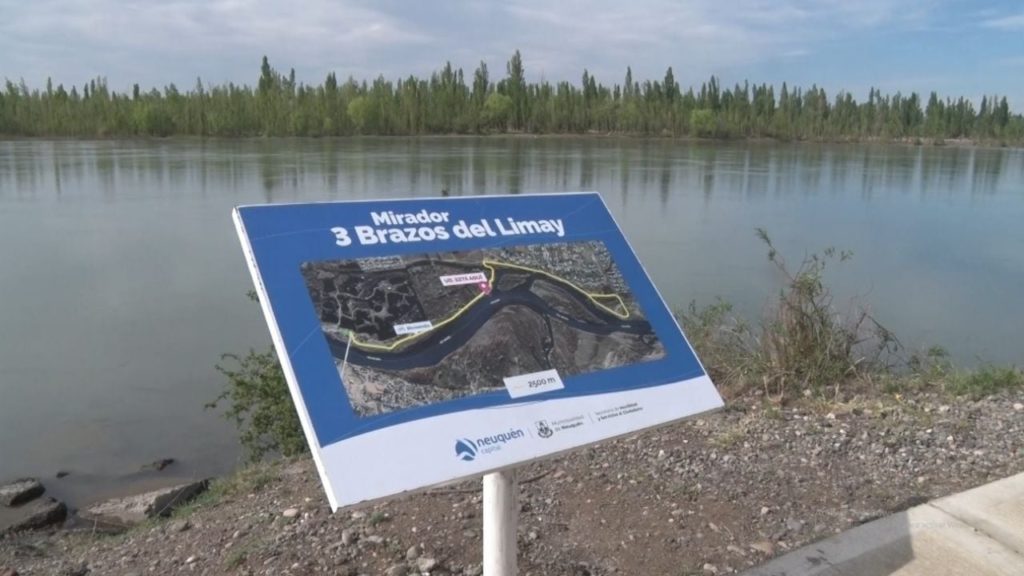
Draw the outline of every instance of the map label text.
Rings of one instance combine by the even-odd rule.
[[[440,276],[439,278],[443,286],[451,286],[467,284],[478,284],[487,282],[487,277],[485,273],[481,272]]]
[[[543,371],[515,376],[505,377],[503,380],[511,398],[517,398],[563,389],[564,385],[557,371],[552,369]]]

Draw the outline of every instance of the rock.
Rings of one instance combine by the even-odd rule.
[[[29,478],[23,478],[4,485],[0,486],[0,504],[10,507],[17,506],[41,496],[45,490],[41,483],[37,479]]]
[[[0,523],[0,534],[25,530],[40,529],[63,521],[67,515],[67,509],[64,504],[50,497],[42,497],[22,506],[15,508],[13,514],[5,514],[3,519]]]
[[[141,471],[151,470],[160,471],[175,463],[175,458],[162,458],[152,462],[141,467]]]
[[[282,516],[289,519],[295,518],[299,514],[299,510],[296,508],[288,508],[282,512]]]
[[[1013,406],[1014,410],[1019,411],[1024,411],[1024,404],[1023,404],[1019,402],[1013,404]]]
[[[0,576],[18,576],[18,572],[12,568],[0,567]]]
[[[419,557],[420,553],[418,546],[413,545],[406,552],[406,560],[413,561]]]
[[[769,541],[765,540],[766,541],[760,541],[750,544],[751,549],[762,553],[768,556],[772,556],[774,554],[775,548],[773,544]]]
[[[193,555],[188,557],[185,562],[187,564],[191,564],[195,563],[198,559],[198,557]]]
[[[64,470],[60,470],[56,472],[55,476],[57,479],[61,479],[66,477],[72,474],[68,471]]]
[[[483,568],[481,564],[471,564],[465,568],[463,572],[464,576],[482,576],[483,572]]]
[[[359,538],[359,534],[357,530],[352,528],[347,528],[342,530],[341,536],[341,540],[342,544],[348,546],[356,542]]]
[[[385,572],[386,576],[404,576],[408,573],[408,569],[406,565],[402,564],[395,564],[388,568]]]
[[[363,539],[367,544],[376,545],[380,545],[384,543],[384,538],[378,535],[370,535]]]
[[[209,484],[208,480],[181,484],[137,495],[113,499],[90,506],[79,513],[83,518],[117,526],[133,526],[151,518],[159,516],[167,516],[176,508],[186,503],[206,490]]]
[[[169,523],[167,527],[167,531],[174,533],[178,533],[186,531],[192,527],[191,523],[187,520],[177,520]]]
[[[796,519],[791,518],[786,520],[785,525],[788,530],[794,533],[799,532],[804,527],[804,522]]]
[[[718,574],[718,568],[714,565],[709,563],[705,563],[702,568],[705,574]]]
[[[429,572],[438,566],[438,562],[436,559],[428,557],[421,557],[416,560],[416,564],[417,568],[421,573],[425,573]]]
[[[91,572],[91,570],[88,565],[83,563],[70,567],[64,569],[57,573],[61,576],[85,576]]]

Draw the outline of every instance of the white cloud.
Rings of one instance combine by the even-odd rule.
[[[986,27],[1011,31],[1024,30],[1024,12],[1017,14],[990,18],[982,21],[982,25]]]
[[[114,86],[139,81],[145,85],[160,85],[173,81],[188,86],[198,74],[209,82],[253,82],[260,55],[267,54],[276,67],[296,67],[300,79],[318,83],[329,70],[359,78],[430,73],[446,60],[471,71],[481,59],[489,61],[492,78],[502,77],[506,59],[516,48],[522,51],[529,77],[577,81],[585,66],[603,82],[621,81],[627,65],[632,65],[636,79],[659,78],[669,65],[683,84],[700,82],[712,73],[723,74],[813,53],[832,39],[873,29],[915,25],[927,20],[935,0],[738,0],[727,2],[719,0],[565,0],[506,0],[492,3],[469,0],[429,3],[412,0],[310,0],[294,4],[268,0],[0,0],[0,75],[23,76],[37,86],[49,74],[62,81],[79,83],[100,73],[108,76]]]
[[[192,77],[218,61],[249,62],[245,75],[250,78],[261,54],[272,54],[276,59],[315,68],[328,67],[341,53],[347,61],[369,60],[374,51],[427,43],[431,40],[425,33],[410,28],[386,13],[352,2],[312,0],[294,6],[266,0],[50,0],[0,5],[0,33],[11,48],[7,56],[0,55],[0,71],[12,71],[16,62],[42,63],[32,55],[44,46],[62,54],[49,59],[54,73],[69,68],[68,61],[98,68],[133,60],[140,67],[193,68]],[[118,76],[118,70],[110,69],[108,75]]]
[[[528,71],[544,70],[544,76],[575,79],[585,65],[603,81],[620,80],[627,65],[632,65],[635,78],[657,78],[671,65],[680,80],[697,83],[713,73],[721,74],[762,63],[787,59],[810,53],[814,46],[843,35],[892,26],[915,26],[927,19],[932,2],[913,2],[897,0],[741,0],[726,2],[711,0],[623,2],[619,0],[554,2],[533,0],[506,0],[504,10],[511,20],[508,28],[516,34],[506,39],[506,54],[517,46],[522,47]],[[517,44],[507,43],[513,37]]]

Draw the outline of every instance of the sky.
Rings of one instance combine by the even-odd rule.
[[[127,90],[136,82],[145,89],[175,84],[182,89],[193,87],[199,77],[206,85],[228,82],[255,84],[263,54],[282,73],[293,67],[300,82],[319,84],[331,70],[341,78],[427,76],[448,61],[463,69],[468,79],[481,60],[487,63],[493,80],[503,77],[507,60],[517,48],[521,51],[528,79],[579,82],[585,68],[606,84],[621,83],[629,65],[635,79],[662,79],[669,65],[682,86],[698,86],[714,73],[726,86],[744,81],[824,87],[831,96],[843,89],[862,99],[872,85],[887,93],[936,90],[942,96],[965,96],[978,101],[985,94],[1006,95],[1015,111],[1024,111],[1024,2],[953,0],[578,0],[424,1],[307,0],[291,2],[247,0],[0,0],[0,76],[41,88],[50,76],[56,84],[79,85],[101,75],[113,90]]]

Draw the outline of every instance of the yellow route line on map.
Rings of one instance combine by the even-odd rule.
[[[629,318],[629,313],[628,308],[622,298],[616,294],[608,294],[590,293],[570,281],[566,279],[542,270],[514,264],[491,261],[484,259],[482,264],[492,271],[492,281],[494,276],[494,270],[490,264],[503,267],[519,269],[541,274],[547,276],[570,286],[586,296],[596,305],[613,315],[623,320]],[[615,298],[623,312],[616,311],[606,306],[597,300],[597,298]]]
[[[490,271],[488,285],[493,287],[496,272],[494,266],[518,269],[545,275],[570,286],[588,297],[594,304],[621,319],[629,318],[629,310],[622,298],[616,294],[608,294],[590,293],[568,280],[545,271],[524,266],[484,259],[481,264]],[[351,344],[360,348],[372,350],[390,351],[405,343],[443,327],[456,319],[477,302],[489,294],[482,292],[476,296],[446,319],[434,325],[429,329],[409,335],[389,344],[378,344],[360,341],[354,337],[352,331],[348,331]],[[616,311],[598,301],[597,298],[615,298],[623,312]]]

